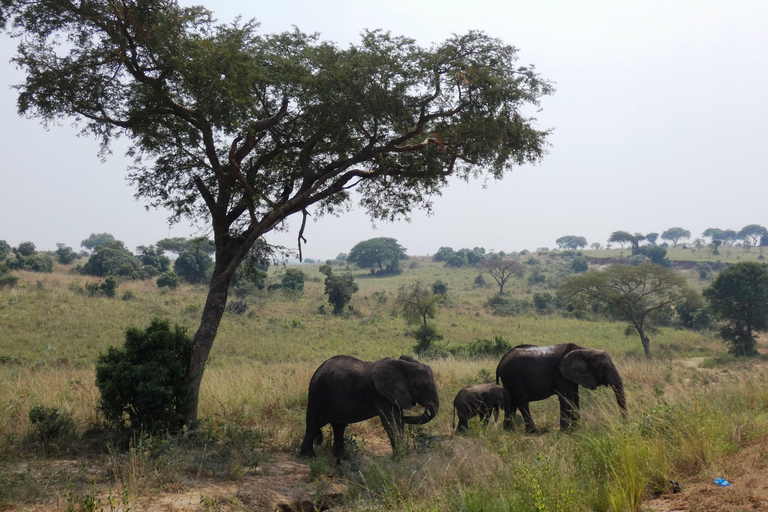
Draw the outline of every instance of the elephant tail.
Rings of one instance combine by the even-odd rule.
[[[453,408],[452,419],[452,429],[455,428],[455,421],[456,409],[455,404]]]

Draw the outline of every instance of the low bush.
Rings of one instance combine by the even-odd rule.
[[[42,406],[35,406],[30,411],[28,416],[30,422],[31,430],[30,439],[41,444],[45,454],[67,452],[76,436],[75,424],[71,415],[67,413],[60,413],[57,408]]]
[[[130,328],[126,331],[126,339],[122,350],[111,346],[106,353],[99,356],[96,368],[96,383],[101,395],[100,407],[108,423],[117,430],[139,431],[149,433],[171,432],[178,431],[184,424],[184,413],[193,395],[185,380],[191,349],[191,340],[183,328],[177,325],[172,330],[167,320],[154,319],[146,330]]]
[[[451,347],[449,350],[452,355],[469,357],[474,358],[495,357],[499,357],[503,355],[512,348],[512,345],[501,336],[496,336],[492,339],[479,339],[466,345],[455,347]]]

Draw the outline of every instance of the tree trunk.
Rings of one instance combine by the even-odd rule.
[[[648,360],[652,359],[651,353],[650,350],[650,341],[648,337],[644,334],[644,330],[640,329],[639,332],[641,339],[645,355]]]
[[[208,358],[225,310],[230,282],[233,273],[230,269],[235,255],[223,255],[218,253],[224,251],[217,251],[217,257],[210,285],[199,328],[195,334],[192,343],[192,348],[186,380],[192,391],[192,398],[188,408],[184,413],[187,425],[196,426],[197,418],[200,387],[206,363]]]

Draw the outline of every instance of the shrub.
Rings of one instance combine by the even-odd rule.
[[[75,260],[79,258],[79,255],[70,247],[62,243],[57,243],[57,249],[54,253],[56,257],[56,259],[60,264],[67,265],[71,263]]]
[[[15,270],[25,270],[33,272],[38,272],[51,273],[53,270],[53,258],[46,254],[35,253],[30,255],[24,256],[21,252],[17,252],[15,259],[9,259],[7,262],[9,268]]]
[[[474,281],[474,285],[479,288],[482,288],[486,286],[487,282],[482,273],[477,275]]]
[[[156,283],[159,288],[165,288],[176,289],[179,285],[181,281],[180,277],[172,270],[163,273],[157,278]]]
[[[9,244],[4,240],[0,240],[0,260],[4,260],[11,251],[11,248]]]
[[[75,424],[71,415],[67,413],[60,413],[57,408],[41,406],[35,406],[30,411],[28,415],[32,432],[32,438],[42,443],[43,447],[46,452],[54,451],[55,452],[66,451],[76,436]]]
[[[538,267],[535,267],[532,272],[528,279],[528,284],[533,285],[543,283],[546,281],[546,277]]]
[[[491,309],[493,314],[504,316],[511,316],[518,315],[530,308],[530,303],[524,300],[518,300],[499,294],[497,294],[486,302],[485,306]]]
[[[588,264],[587,259],[580,255],[575,257],[571,263],[571,268],[575,273],[579,273],[588,270]]]
[[[115,297],[118,286],[117,279],[113,276],[108,276],[102,284],[101,283],[100,289],[101,293],[110,298]]]
[[[354,277],[350,274],[337,275],[333,273],[331,266],[327,265],[320,266],[320,272],[326,275],[324,292],[328,297],[328,301],[333,307],[333,314],[338,316],[342,314],[347,304],[351,301],[352,295],[359,290],[359,285],[355,282]]]
[[[234,301],[230,301],[226,306],[226,310],[233,313],[238,314],[244,314],[250,306],[246,301],[240,300],[236,300]]]
[[[105,277],[108,275],[120,275],[132,278],[138,277],[138,271],[141,267],[141,262],[129,251],[125,248],[122,242],[116,240],[107,243],[107,245],[95,247],[94,253],[82,267],[83,274],[101,277]]]
[[[26,242],[21,242],[15,251],[23,256],[30,256],[36,253],[36,247],[34,243],[28,241]]]
[[[12,288],[16,286],[19,280],[19,277],[9,273],[4,274],[0,274],[0,289],[7,287]]]
[[[663,265],[666,257],[667,251],[664,247],[657,245],[648,245],[640,248],[640,254],[650,259],[653,263]]]
[[[512,348],[511,344],[505,340],[502,336],[495,336],[493,340],[489,339],[479,339],[464,346],[452,348],[449,351],[454,355],[458,355],[477,358],[486,357],[499,357],[503,355]]]
[[[199,250],[187,250],[180,254],[174,263],[174,271],[180,277],[193,284],[201,282],[205,279],[207,270],[213,266],[213,260],[207,254]]]
[[[287,269],[281,280],[282,288],[300,291],[304,290],[305,274],[301,270],[293,269]]]
[[[448,299],[447,295],[448,291],[448,285],[441,280],[437,280],[431,287],[433,294],[442,296],[442,302],[446,302]]]
[[[541,293],[537,292],[533,294],[533,304],[536,310],[541,313],[546,313],[551,312],[554,308],[554,297],[549,292],[545,292]]]
[[[176,432],[185,424],[184,411],[190,406],[192,395],[191,388],[187,385],[185,379],[191,351],[191,340],[183,328],[178,325],[171,329],[167,320],[154,319],[146,330],[127,328],[125,343],[121,350],[111,346],[106,353],[99,356],[96,367],[96,384],[101,394],[100,407],[108,423],[118,430],[141,431],[149,433]]]
[[[712,272],[712,268],[710,267],[709,263],[705,262],[700,262],[696,264],[696,268],[699,275],[700,279],[704,280],[709,278]]]
[[[414,352],[418,354],[426,353],[431,347],[433,342],[443,339],[443,336],[439,334],[433,326],[428,324],[422,324],[413,334],[414,338],[416,338],[418,342],[414,347]]]

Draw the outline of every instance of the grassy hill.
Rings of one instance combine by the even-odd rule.
[[[355,456],[339,468],[325,446],[319,459],[309,465],[301,484],[317,498],[339,482],[348,488],[340,502],[349,509],[436,510],[640,510],[657,502],[646,500],[669,490],[669,479],[680,481],[686,490],[719,475],[755,478],[764,471],[768,454],[768,384],[763,361],[734,361],[724,357],[725,349],[713,334],[668,327],[652,338],[653,362],[644,360],[638,337],[624,337],[624,323],[577,319],[562,309],[543,316],[530,307],[513,316],[495,315],[485,304],[499,290],[488,276],[486,286],[476,286],[476,268],[447,268],[426,258],[410,258],[399,276],[372,278],[366,270],[352,270],[360,287],[343,318],[321,313],[328,308],[318,264],[296,266],[307,275],[303,294],[280,290],[253,292],[238,298],[250,304],[245,314],[226,313],[203,381],[200,407],[201,431],[183,439],[137,440],[129,451],[106,450],[99,433],[98,394],[94,384],[94,361],[110,346],[121,346],[128,326],[145,327],[153,317],[162,317],[195,331],[206,295],[206,287],[185,285],[174,291],[160,291],[153,281],[121,281],[115,298],[87,296],[85,285],[98,279],[69,273],[69,267],[57,265],[52,274],[19,272],[20,284],[0,292],[0,505],[86,508],[88,500],[127,495],[134,509],[149,508],[174,488],[210,494],[194,505],[201,510],[247,510],[247,503],[222,487],[214,497],[200,482],[236,482],[240,487],[266,481],[265,469],[282,457],[294,458],[303,433],[307,383],[317,365],[332,355],[347,354],[366,359],[413,353],[414,340],[395,306],[398,289],[417,280],[430,284],[439,280],[448,285],[448,302],[440,308],[434,323],[446,349],[500,336],[512,345],[573,342],[610,351],[625,381],[631,417],[623,422],[608,389],[582,392],[583,423],[573,436],[557,433],[557,399],[531,404],[535,420],[548,432],[538,437],[474,424],[468,437],[452,437],[451,404],[456,392],[467,384],[493,380],[498,357],[471,359],[456,357],[426,359],[435,371],[442,407],[436,420],[410,432],[413,450],[407,458],[393,461],[378,419],[358,424],[350,429]],[[556,252],[526,254],[527,274],[504,288],[510,298],[528,305],[534,293],[554,293],[558,281],[569,272],[568,257]],[[45,443],[29,420],[29,410],[38,405],[53,407],[74,419],[75,435],[57,443]],[[732,489],[729,499],[736,504],[764,500],[767,486]],[[671,249],[668,256],[674,261],[718,261],[700,250]],[[759,250],[733,249],[714,257],[725,263],[759,258]],[[699,289],[707,284],[694,269],[682,270]],[[621,250],[583,252],[596,258],[621,257]],[[535,266],[546,279],[531,285],[527,277]],[[69,471],[57,470],[56,461],[79,460]],[[689,504],[705,498],[689,493]]]

